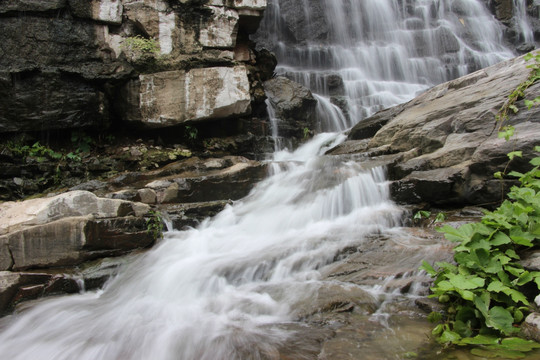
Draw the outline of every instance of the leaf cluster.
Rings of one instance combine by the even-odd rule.
[[[127,51],[131,57],[132,60],[136,58],[148,56],[152,56],[159,55],[160,51],[160,47],[158,42],[152,38],[145,38],[139,35],[134,36],[126,38],[123,43],[123,46]]]
[[[163,237],[163,228],[164,230],[163,219],[161,213],[158,211],[153,211],[152,209],[149,213],[150,217],[146,220],[147,230],[147,231],[155,241]]]
[[[519,177],[520,185],[512,187],[507,199],[494,211],[485,213],[481,222],[466,224],[457,229],[447,225],[439,229],[447,239],[458,244],[454,249],[455,264],[441,262],[436,264],[437,270],[425,261],[421,268],[435,278],[430,297],[436,297],[441,302],[447,304],[447,314],[431,314],[431,320],[442,321],[433,331],[439,342],[447,344],[488,346],[484,349],[476,349],[475,351],[499,350],[513,353],[519,350],[509,345],[520,343],[524,352],[524,346],[520,339],[500,341],[500,338],[515,335],[519,330],[519,325],[531,308],[530,300],[540,291],[540,272],[526,270],[519,264],[521,251],[537,246],[540,238],[540,157],[536,157],[530,162],[534,167],[526,173],[510,172],[509,176]],[[526,348],[540,348],[540,344],[527,342]],[[490,343],[477,342],[489,339]],[[534,149],[540,153],[540,145]]]
[[[13,154],[24,159],[28,157],[35,158],[37,162],[42,162],[48,159],[55,160],[59,160],[62,158],[62,154],[57,152],[46,146],[40,144],[39,140],[31,146],[27,145],[23,145],[11,142],[8,142],[7,147]]]

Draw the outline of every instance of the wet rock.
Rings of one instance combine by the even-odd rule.
[[[0,244],[11,260],[4,260],[2,270],[75,265],[87,259],[101,256],[108,253],[112,255],[151,245],[153,240],[146,230],[146,225],[142,216],[149,211],[148,205],[119,200],[99,198],[91,193],[83,191],[73,191],[50,198],[34,199],[19,203],[3,203],[0,209],[2,224],[0,228]]]
[[[161,204],[160,207],[168,216],[174,229],[182,230],[188,227],[195,227],[204,220],[217,214],[225,208],[225,206],[232,204],[230,200],[222,200],[218,201],[210,201],[198,203]]]
[[[304,128],[314,129],[315,109],[317,102],[309,89],[284,77],[277,77],[263,83],[268,98],[275,111],[276,118],[280,120],[277,125],[279,135],[287,138],[292,137],[299,139],[304,138]]]
[[[521,110],[515,114],[510,114],[509,123],[517,129],[511,143],[497,137],[495,115],[506,101],[509,93],[528,77],[529,71],[522,56],[504,63],[498,64],[447,83],[436,86],[406,104],[382,111],[353,128],[349,134],[349,139],[362,139],[362,144],[357,147],[359,151],[374,160],[374,156],[392,155],[400,161],[389,163],[389,173],[394,182],[391,187],[394,200],[404,203],[429,202],[435,204],[480,204],[498,202],[501,197],[501,183],[493,179],[493,174],[504,169],[508,162],[507,153],[516,150],[523,151],[524,158],[511,161],[509,168],[522,172],[529,170],[528,160],[534,156],[534,147],[540,137],[540,124],[537,120],[540,109],[534,108],[527,110],[521,100],[516,104]],[[535,84],[527,90],[526,97],[534,98],[540,90],[540,84]],[[348,150],[344,152],[350,154],[355,145],[347,141]],[[378,155],[374,155],[374,149],[383,149]],[[338,148],[331,153],[345,153]],[[372,135],[366,150],[365,142]],[[397,154],[403,154],[402,159]]]
[[[139,189],[137,193],[140,200],[140,202],[147,204],[155,204],[157,200],[157,196],[155,192],[151,189]]]
[[[166,189],[161,195],[158,192],[158,201],[161,203],[183,203],[202,202],[220,200],[236,200],[246,196],[255,184],[266,176],[267,172],[266,165],[256,162],[241,162],[233,165],[225,169],[210,173],[202,177],[187,177],[177,178]]]

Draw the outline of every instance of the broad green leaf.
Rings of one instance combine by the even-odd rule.
[[[473,335],[473,331],[470,325],[470,322],[469,324],[459,320],[456,320],[453,325],[453,331],[457,333],[463,338],[468,338]],[[461,346],[461,341],[460,344]]]
[[[454,290],[454,286],[448,281],[444,280],[445,281],[439,281],[441,282],[437,283],[437,288],[441,289],[439,290],[447,291]]]
[[[521,151],[514,151],[507,154],[507,156],[508,156],[510,160],[512,160],[516,157],[518,157],[522,158],[523,156],[523,152]]]
[[[450,282],[455,288],[465,290],[470,290],[479,288],[484,286],[485,280],[479,277],[473,276],[455,275],[450,278]]]
[[[522,268],[520,268],[513,266],[509,265],[505,265],[504,268],[506,271],[514,276],[519,278],[524,271]]]
[[[439,336],[444,330],[444,325],[442,324],[438,324],[432,331],[432,335],[437,336]]]
[[[511,239],[505,233],[498,231],[493,237],[491,240],[491,244],[494,246],[498,246],[511,243]]]
[[[510,230],[510,237],[513,241],[515,243],[519,245],[527,246],[528,247],[532,247],[533,245],[532,241],[534,240],[534,235],[531,234],[524,231],[516,226]]]
[[[486,324],[488,327],[492,327],[498,330],[505,334],[510,334],[515,331],[512,325],[513,323],[513,315],[506,309],[500,306],[495,306],[489,310],[488,317],[486,320]]]
[[[536,349],[540,348],[540,344],[533,341],[515,337],[508,338],[502,339],[500,346],[508,350],[516,350],[526,352]]]
[[[492,281],[488,286],[487,290],[491,292],[500,292],[507,288],[509,288],[502,283],[503,282],[497,281]]]
[[[492,358],[515,359],[521,359],[525,357],[524,353],[517,351],[500,349],[500,348],[487,349],[479,348],[475,348],[471,350],[471,354],[481,357],[486,358]]]
[[[533,275],[529,272],[528,271],[524,271],[518,279],[517,285],[520,286],[524,285],[529,282],[533,280]]]
[[[446,238],[450,241],[457,242],[468,242],[471,238],[474,233],[474,224],[466,224],[457,229],[448,225],[443,226],[442,228],[438,228],[437,231],[444,233]]]
[[[490,295],[486,292],[479,296],[475,296],[473,300],[474,303],[476,307],[484,317],[484,319],[488,319],[489,315]]]
[[[460,341],[461,337],[458,333],[449,330],[445,330],[437,340],[441,343],[456,343]]]
[[[540,166],[540,157],[536,157],[534,158],[530,161],[530,165],[531,164],[534,166]]]
[[[475,294],[469,290],[457,289],[456,290],[461,297],[465,300],[472,301],[474,300]]]
[[[422,270],[426,271],[430,276],[434,277],[437,275],[437,271],[428,263],[424,260],[422,263],[422,264],[419,269]]]
[[[498,337],[483,335],[477,335],[477,336],[470,338],[464,338],[461,342],[461,343],[471,345],[496,345],[498,344],[500,339]]]

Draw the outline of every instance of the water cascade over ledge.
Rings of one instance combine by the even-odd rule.
[[[390,201],[383,168],[363,168],[359,163],[323,155],[326,150],[342,142],[346,136],[338,133],[381,108],[405,101],[433,85],[513,56],[502,44],[497,24],[480,1],[467,0],[455,1],[419,0],[406,2],[386,0],[304,0],[298,33],[314,33],[313,27],[320,27],[319,38],[286,39],[280,6],[299,2],[274,0],[267,11],[266,26],[274,29],[272,36],[280,63],[278,71],[312,88],[319,101],[319,122],[321,133],[295,151],[277,150],[270,162],[271,174],[244,199],[233,204],[215,217],[188,231],[169,231],[156,247],[127,266],[100,291],[46,300],[0,321],[0,354],[7,359],[74,359],[87,360],[110,359],[172,359],[199,360],[262,359],[271,358],[290,335],[285,325],[296,320],[295,305],[312,297],[321,281],[320,269],[333,262],[337,254],[345,248],[367,241],[369,234],[384,233],[398,225],[403,211]],[[334,20],[321,27],[321,19],[313,20],[314,7]]]
[[[276,73],[287,77],[308,87],[317,95],[321,130],[332,130],[337,122],[342,131],[381,109],[407,101],[434,85],[460,77],[474,71],[513,57],[513,53],[503,45],[503,27],[488,10],[484,2],[477,0],[416,0],[412,1],[378,0],[346,1],[334,0],[270,0],[261,28],[255,39],[260,47],[266,47],[274,51],[279,61]],[[346,118],[346,122],[330,118],[337,108],[342,110]],[[520,14],[525,16],[524,6],[520,6]],[[527,22],[524,17],[520,22],[526,26]]]

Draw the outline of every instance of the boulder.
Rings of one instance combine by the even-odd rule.
[[[269,101],[275,113],[278,129],[278,135],[286,137],[295,137],[299,139],[304,138],[304,128],[314,129],[315,112],[317,101],[313,96],[309,89],[299,84],[284,77],[280,76],[264,82],[264,88]]]
[[[501,189],[510,186],[511,182],[502,183],[492,177],[495,172],[504,170],[508,162],[507,153],[517,150],[523,151],[523,159],[512,160],[507,170],[527,171],[530,167],[527,160],[535,156],[534,149],[540,138],[540,107],[534,107],[528,111],[522,100],[516,102],[519,112],[509,114],[508,124],[515,126],[516,132],[509,143],[497,137],[496,115],[516,87],[528,78],[529,70],[522,56],[432,88],[409,102],[380,112],[360,123],[351,130],[346,148],[355,149],[351,142],[362,142],[357,148],[369,156],[392,155],[393,159],[402,159],[390,164],[389,174],[394,182],[391,187],[394,199],[404,203],[428,202],[434,204],[485,204],[494,203],[501,200]],[[535,83],[526,92],[525,97],[532,99],[540,94],[540,83]],[[339,147],[332,153],[340,153]]]
[[[521,331],[524,336],[529,339],[540,343],[540,313],[534,312],[527,316],[524,322],[521,327]]]
[[[249,84],[247,73],[245,66],[238,66],[234,67],[221,67],[198,69],[193,69],[189,71],[171,71],[144,75],[140,75],[138,79],[130,82],[124,87],[122,108],[125,122],[156,128],[177,125],[189,121],[198,121],[212,119],[224,118],[249,114],[251,110]]]
[[[3,203],[0,207],[1,229],[0,227],[1,270],[15,270],[56,266],[72,266],[93,258],[124,253],[134,249],[146,247],[152,244],[154,239],[147,233],[145,221],[143,217],[149,210],[148,205],[120,200],[99,198],[90,192],[82,191],[74,191],[48,198],[36,199],[16,203],[12,202]]]

